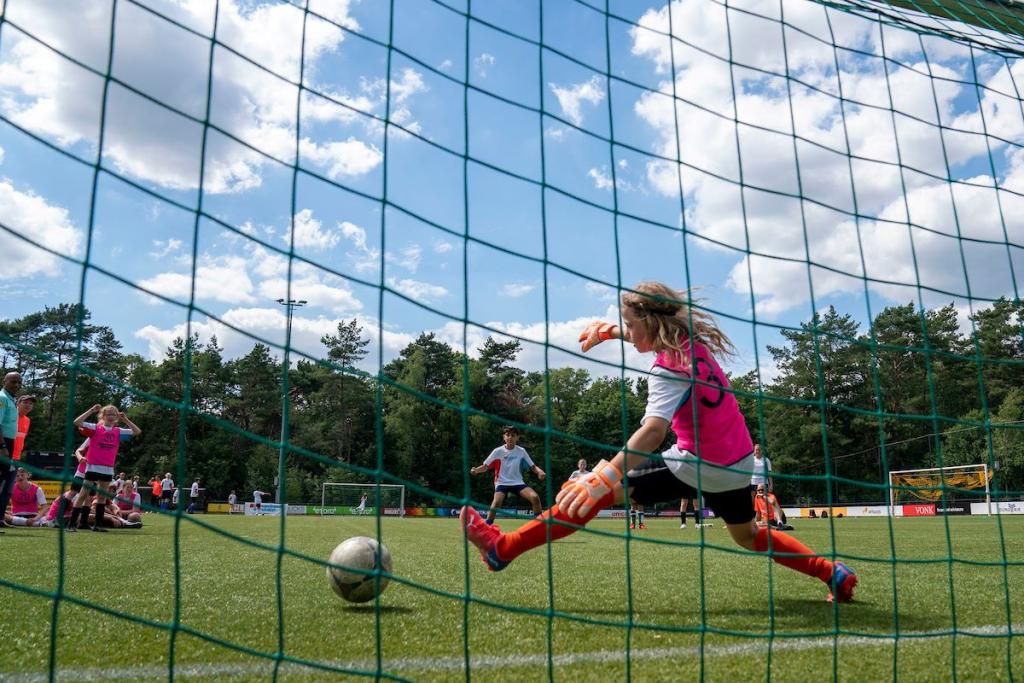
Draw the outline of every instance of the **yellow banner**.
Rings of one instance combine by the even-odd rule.
[[[985,473],[981,470],[971,472],[964,472],[925,474],[914,473],[910,474],[892,474],[892,486],[909,487],[894,490],[896,500],[907,497],[933,502],[942,498],[944,485],[946,488],[973,489],[983,489],[986,485]]]

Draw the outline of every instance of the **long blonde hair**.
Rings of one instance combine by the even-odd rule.
[[[643,327],[654,348],[675,354],[680,362],[688,360],[682,345],[688,340],[694,340],[702,344],[715,356],[735,356],[735,348],[730,340],[718,326],[713,316],[694,305],[698,300],[692,298],[692,292],[687,290],[677,291],[662,283],[651,281],[638,283],[631,291],[624,291],[621,295],[621,304],[630,310]]]

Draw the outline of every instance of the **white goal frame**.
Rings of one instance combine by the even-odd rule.
[[[892,470],[888,472],[889,500],[890,515],[895,515],[895,509],[896,505],[893,481],[893,475],[898,474],[904,474],[938,472],[948,471],[969,470],[979,471],[983,472],[985,484],[985,498],[987,513],[990,517],[992,513],[992,507],[990,489],[989,467],[985,462],[980,464],[942,467],[912,469],[902,470]]]
[[[359,483],[347,482],[322,482],[321,511],[321,516],[325,516],[324,508],[326,507],[326,492],[328,487],[349,488],[357,488],[366,491],[379,488],[384,489],[399,489],[399,506],[400,511],[399,516],[405,517],[405,486],[396,484]],[[358,507],[354,505],[350,507]]]

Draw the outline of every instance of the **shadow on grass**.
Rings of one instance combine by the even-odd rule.
[[[835,626],[833,605],[823,599],[817,600],[790,598],[781,598],[774,601],[777,632],[829,630]],[[894,631],[892,610],[888,606],[859,601],[839,606],[839,623],[842,628],[890,633]],[[705,610],[706,622],[713,626],[729,627],[723,621],[739,620],[745,630],[750,623],[764,624],[766,631],[769,617],[767,604],[755,607],[711,608]],[[698,619],[688,618],[673,626],[688,628],[699,628],[699,610],[694,606],[679,605],[675,607],[647,608],[636,609],[633,613],[635,623],[642,624],[651,616],[677,616],[690,615]],[[935,629],[935,617],[926,615],[917,616],[902,610],[899,614],[900,631]],[[561,610],[571,615],[601,617],[624,621],[628,620],[629,614],[625,609],[604,608]]]
[[[342,607],[347,612],[362,613],[373,614],[378,608],[371,603],[365,604],[348,604]],[[383,614],[411,614],[418,611],[408,607],[390,605],[381,605],[378,610]]]

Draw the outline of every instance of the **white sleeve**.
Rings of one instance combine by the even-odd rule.
[[[648,396],[646,409],[641,424],[649,417],[659,417],[670,422],[682,403],[690,396],[691,382],[687,374],[674,372],[656,365],[650,372],[648,387]]]
[[[765,457],[764,459],[765,463],[764,468],[766,477],[770,476],[772,471],[772,467],[771,462],[769,458]]]
[[[536,467],[536,466],[534,462],[531,458],[528,453],[525,449],[522,449],[523,451],[525,461],[527,462],[530,467]]]
[[[494,462],[498,457],[498,448],[495,448],[486,458],[483,463],[484,466],[487,466]]]
[[[45,506],[46,502],[45,494],[42,487],[37,487],[36,494],[36,501],[39,506]]]

